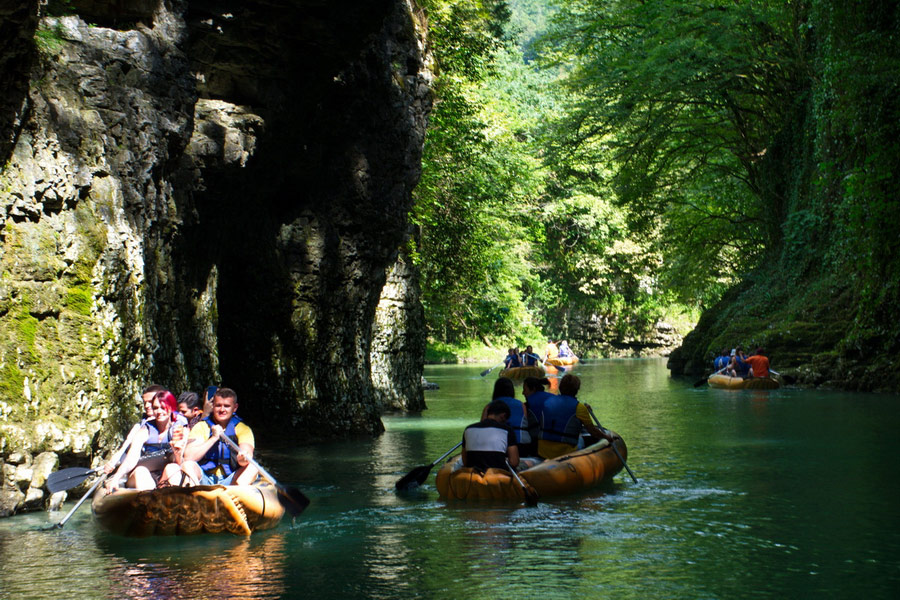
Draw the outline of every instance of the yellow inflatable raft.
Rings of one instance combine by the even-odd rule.
[[[591,488],[612,477],[622,470],[623,464],[605,439],[584,449],[550,460],[546,460],[519,472],[520,477],[542,497],[559,496]],[[524,490],[507,470],[489,469],[484,473],[462,466],[461,458],[457,457],[444,464],[436,475],[436,486],[442,499],[450,500],[524,500]],[[627,448],[622,438],[616,437],[615,446],[624,460],[627,460]]]
[[[733,377],[723,374],[714,374],[709,377],[707,382],[710,387],[724,389],[746,389],[767,390],[779,388],[781,384],[779,380],[771,377],[761,378],[749,378],[745,379],[738,377]]]
[[[506,377],[510,379],[524,379],[528,377],[533,377],[542,378],[545,374],[544,370],[539,366],[525,366],[521,367],[517,367],[501,370],[498,377]]]
[[[108,494],[103,487],[96,493],[92,502],[92,510],[96,521],[104,529],[118,535],[134,537],[161,536],[227,532],[238,535],[250,535],[253,531],[272,528],[278,525],[285,511],[277,496],[277,488],[267,483],[245,486],[228,486],[216,485],[185,488],[174,487],[145,491],[123,488]]]
[[[544,363],[555,366],[571,366],[576,364],[579,362],[579,358],[575,356],[569,357],[560,357],[548,358]]]

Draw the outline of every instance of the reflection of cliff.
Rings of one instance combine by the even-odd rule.
[[[430,100],[422,28],[406,0],[358,0],[340,3],[299,0],[230,3],[144,2],[128,15],[116,11],[121,2],[71,2],[91,14],[42,19],[39,27],[52,42],[38,52],[31,43],[38,3],[21,13],[0,14],[0,32],[14,31],[21,43],[0,44],[0,81],[13,91],[0,104],[0,149],[5,159],[0,182],[0,454],[15,450],[87,453],[136,416],[135,393],[150,380],[181,390],[221,382],[238,390],[242,415],[254,424],[281,428],[304,440],[380,430],[379,405],[420,407],[421,345],[417,300],[405,297],[415,278],[394,268],[404,236]],[[394,281],[386,301],[381,294],[389,273]]]

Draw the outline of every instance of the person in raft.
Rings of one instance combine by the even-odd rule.
[[[559,356],[559,349],[555,342],[550,338],[547,342],[545,350],[545,361],[549,359],[556,358]]]
[[[520,456],[536,456],[537,448],[537,438],[531,437],[529,425],[538,421],[533,413],[529,413],[523,402],[515,398],[515,387],[512,380],[501,376],[495,383],[491,402],[498,401],[504,402],[509,409],[509,415],[505,423],[514,433]],[[486,408],[481,420],[487,417]]]
[[[140,400],[143,412],[141,421],[134,425],[129,433],[126,437],[126,442],[133,442],[135,437],[140,429],[144,426],[147,421],[154,418],[152,407],[152,400],[156,393],[160,391],[166,391],[162,385],[154,384],[150,384],[142,390]],[[116,470],[117,464],[113,461],[107,463],[103,466],[103,470],[108,476]]]
[[[596,439],[604,438],[612,442],[612,435],[601,430],[593,424],[587,405],[583,404],[575,398],[580,388],[580,379],[575,375],[567,374],[559,382],[560,395],[547,398],[543,403],[540,414],[536,414],[540,424],[538,453],[542,458],[551,459],[575,451],[583,428]]]
[[[508,348],[508,355],[504,359],[504,364],[506,369],[512,368],[521,367],[522,365],[520,358],[516,349],[514,348]]]
[[[183,451],[187,442],[186,422],[177,411],[177,403],[175,397],[167,390],[156,392],[150,404],[154,418],[145,421],[135,436],[122,463],[107,483],[107,489],[111,492],[116,490],[124,478],[126,487],[142,490],[147,490],[181,484],[181,464],[183,460]],[[146,464],[139,464],[142,458],[147,458]],[[150,454],[159,456],[150,458]]]
[[[506,403],[500,400],[494,400],[485,409],[486,416],[483,420],[467,427],[464,432],[462,444],[462,457],[463,465],[483,472],[490,468],[494,468],[508,470],[507,463],[514,468],[519,465],[519,451],[514,432],[506,423],[510,415],[510,410]]]
[[[187,420],[187,425],[189,430],[200,421],[203,415],[203,405],[197,393],[188,391],[181,393],[178,398],[178,410]]]
[[[719,355],[715,357],[714,362],[714,371],[717,373],[722,371],[726,369],[730,362],[730,358],[729,353],[727,349],[722,349]]]
[[[527,345],[525,350],[521,356],[521,361],[523,366],[535,366],[541,361],[541,357],[533,352],[533,349],[531,345]]]
[[[558,356],[561,358],[567,358],[575,356],[571,349],[565,340],[561,340],[559,344],[559,351]]]
[[[755,353],[744,360],[750,367],[749,375],[753,378],[765,378],[769,377],[769,360],[765,355],[762,347],[756,349]]]
[[[219,388],[214,395],[211,414],[197,423],[190,431],[190,441],[185,450],[185,463],[181,466],[190,483],[204,485],[248,485],[253,483],[258,475],[258,471],[249,461],[253,456],[255,443],[252,431],[235,413],[238,407],[236,392],[228,388]],[[218,435],[223,432],[241,448],[241,453],[234,453],[228,444],[222,441]]]

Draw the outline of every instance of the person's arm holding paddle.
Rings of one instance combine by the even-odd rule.
[[[106,482],[106,488],[111,492],[117,490],[121,480],[129,475],[136,467],[140,459],[143,447],[149,436],[149,430],[145,427],[141,427],[134,437],[124,459],[115,472]]]
[[[192,461],[199,462],[213,446],[219,443],[219,435],[224,429],[218,424],[214,425],[210,428],[205,422],[200,422],[195,429],[202,424],[210,431],[205,430],[200,434],[195,434],[194,429],[191,430],[190,439],[183,451],[183,457],[184,461]]]
[[[584,427],[596,440],[605,439],[612,443],[614,438],[608,430],[603,430],[595,425],[591,418],[591,405],[579,401],[579,405],[576,409],[576,416],[582,423]]]

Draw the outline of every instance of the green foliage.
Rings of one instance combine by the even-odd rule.
[[[662,256],[661,281],[684,302],[716,296],[740,274],[760,264],[767,249],[780,247],[782,196],[768,189],[763,180],[774,133],[786,122],[793,104],[792,92],[804,67],[801,50],[805,43],[796,28],[798,16],[790,3],[721,3],[704,0],[644,2],[628,0],[613,3],[599,0],[575,0],[560,4],[554,31],[540,46],[549,65],[566,64],[572,70],[565,80],[569,102],[548,137],[549,157],[566,187],[587,185],[610,194],[616,204],[627,210],[628,225],[637,240],[656,244]]]
[[[41,54],[47,57],[55,56],[61,51],[64,41],[64,30],[62,24],[57,21],[49,25],[43,21],[35,32],[34,36],[35,46]]]

